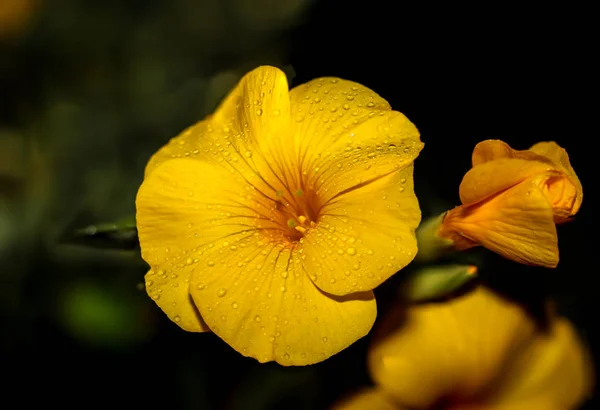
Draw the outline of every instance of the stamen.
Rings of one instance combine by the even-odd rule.
[[[302,224],[304,224],[307,219],[305,216],[302,215],[298,217],[298,221]]]
[[[304,234],[305,232],[306,234],[307,229],[301,226],[295,226],[294,229]]]

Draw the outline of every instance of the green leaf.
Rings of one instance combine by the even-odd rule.
[[[131,249],[137,247],[137,232],[135,216],[130,216],[118,220],[115,222],[92,224],[82,228],[77,229],[69,235],[66,241],[68,243],[100,248],[127,249]]]
[[[420,302],[447,297],[456,292],[477,278],[477,268],[473,265],[458,265],[454,264],[428,267],[423,268],[413,274],[405,284],[401,291],[403,296],[411,302]]]

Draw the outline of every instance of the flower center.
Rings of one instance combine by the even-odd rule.
[[[307,232],[311,228],[315,227],[318,220],[319,212],[316,196],[313,192],[306,192],[302,189],[296,189],[292,195],[285,195],[282,191],[278,191],[275,210],[276,217],[283,230],[283,235],[291,242],[299,241]]]

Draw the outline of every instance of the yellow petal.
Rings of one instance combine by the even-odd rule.
[[[319,216],[317,225],[305,235],[303,242],[307,271],[319,287],[326,292],[339,295],[372,289],[411,262],[417,252],[414,231],[420,220],[420,212],[412,184],[413,162],[423,147],[417,129],[403,114],[391,110],[388,103],[374,92],[359,84],[335,78],[321,78],[295,88],[291,92],[293,126],[305,191],[314,193]]]
[[[581,206],[583,198],[582,186],[580,181],[570,163],[568,155],[564,149],[554,142],[541,142],[531,146],[530,151],[549,159],[560,168],[569,180],[570,184],[565,184],[564,181],[551,181],[557,183],[556,186],[550,186],[551,190],[560,191],[554,193],[553,197],[557,198],[554,202],[559,202],[558,198],[560,198],[562,209],[566,210],[565,215],[561,215],[565,219],[576,214]]]
[[[335,404],[332,408],[332,410],[403,410],[405,408],[396,404],[380,390],[376,388],[366,388],[346,398]]]
[[[516,150],[512,148],[506,143],[500,140],[485,140],[477,144],[474,149],[472,155],[472,166],[474,167],[494,160],[512,158],[545,162],[551,165],[555,165],[552,161],[529,150]]]
[[[502,365],[530,340],[534,331],[534,325],[519,307],[505,301],[486,289],[479,288],[469,294],[445,303],[418,305],[409,310],[405,321],[400,324],[370,350],[369,365],[372,376],[379,387],[396,400],[412,407],[426,408],[440,400],[449,399],[468,402],[469,398],[482,392],[502,371]],[[388,317],[385,321],[398,321],[398,317]]]
[[[336,78],[319,78],[291,90],[292,120],[301,173],[306,174],[305,183],[307,188],[317,193],[321,206],[337,196],[412,164],[423,146],[417,129],[404,115],[391,109],[388,103],[374,92],[360,84]]]
[[[417,251],[416,240],[414,232],[421,219],[419,205],[413,190],[413,165],[403,169],[360,188],[351,191],[332,200],[321,210],[322,216],[317,226],[309,231],[301,241],[306,269],[316,285],[326,292],[341,295],[373,289],[412,261]]]
[[[496,140],[488,140],[478,143],[473,152],[473,167],[464,177],[459,190],[461,201],[464,206],[476,203],[529,178],[537,177],[543,191],[552,205],[555,223],[563,223],[578,212],[583,198],[581,183],[570,164],[568,156],[565,150],[553,142],[543,142],[536,144],[528,150],[515,150],[502,141]]]
[[[470,205],[486,199],[520,183],[531,177],[553,171],[555,175],[560,176],[559,172],[555,171],[553,167],[546,163],[542,162],[516,158],[502,158],[475,166],[465,174],[459,188],[459,196],[463,205]]]
[[[211,331],[201,317],[189,294],[189,287],[186,281],[190,274],[190,267],[173,267],[166,263],[154,266],[162,266],[161,268],[151,269],[145,276],[145,280],[146,290],[148,294],[171,320],[180,326],[183,330],[194,332],[200,332]]]
[[[541,333],[529,347],[516,356],[512,365],[508,368],[500,384],[490,400],[502,405],[522,402],[537,399],[544,399],[562,409],[577,408],[591,394],[593,386],[593,365],[590,357],[572,325],[566,319],[557,319],[548,333]]]
[[[538,398],[530,400],[506,403],[504,404],[488,404],[460,405],[451,407],[452,410],[571,410],[550,401],[544,398]]]
[[[157,152],[151,159],[146,168],[146,176],[165,161],[177,158],[187,158],[208,162],[241,174],[258,190],[274,197],[277,191],[298,185],[294,155],[290,113],[290,100],[287,80],[284,73],[277,68],[265,66],[251,71],[242,78],[238,84],[223,101],[214,114],[185,130]]]
[[[248,183],[243,172],[232,172],[223,167],[199,161],[177,159],[165,162],[145,179],[137,198],[139,235],[143,258],[155,269],[162,269],[179,276],[179,286],[187,286],[201,315],[211,330],[242,354],[256,358],[261,362],[275,360],[284,365],[300,365],[318,362],[338,352],[369,332],[376,315],[376,305],[371,291],[344,298],[329,297],[315,287],[302,268],[301,257],[293,243],[285,239],[284,227],[272,220],[270,204]],[[170,290],[163,286],[163,293]]]
[[[555,267],[558,262],[558,240],[551,206],[546,196],[539,187],[539,183],[534,179],[529,179],[479,204],[471,206],[460,206],[447,213],[439,232],[440,236],[454,240],[456,244],[465,248],[479,244],[513,261],[525,264],[549,267]],[[460,236],[467,239],[466,243],[461,243]]]

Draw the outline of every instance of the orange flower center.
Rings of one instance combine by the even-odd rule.
[[[275,202],[275,206],[272,210],[275,221],[279,224],[288,243],[292,244],[300,240],[309,229],[314,227],[318,221],[320,208],[316,194],[312,191],[299,188],[295,190],[286,189],[287,193],[282,190],[277,191],[277,198]]]

